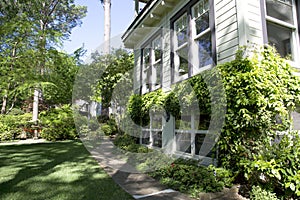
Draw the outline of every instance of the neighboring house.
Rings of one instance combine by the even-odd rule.
[[[174,84],[197,74],[218,64],[227,62],[235,59],[235,54],[240,46],[258,45],[269,44],[275,46],[282,57],[290,56],[292,66],[300,69],[300,54],[299,31],[300,13],[299,2],[295,0],[147,0],[135,0],[137,16],[122,37],[125,47],[133,49],[135,56],[135,77],[134,88],[136,93],[144,94],[159,88],[167,90]],[[199,151],[205,130],[196,130],[194,122],[194,115],[184,116],[182,120],[187,122],[191,128],[184,130],[176,130],[174,118],[166,122],[162,116],[151,116],[151,125],[143,130],[141,142],[153,146],[161,147],[171,153],[177,153],[184,152],[185,156],[202,157]],[[139,13],[139,6],[141,2],[146,4]],[[190,144],[188,148],[182,149],[183,144]]]

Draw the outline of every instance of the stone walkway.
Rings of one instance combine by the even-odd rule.
[[[136,199],[147,200],[155,200],[159,199],[164,200],[191,200],[193,199],[177,191],[168,188],[162,185],[157,181],[146,174],[140,173],[133,167],[129,164],[126,161],[121,155],[117,153],[117,149],[109,139],[103,138],[100,146],[94,149],[90,150],[93,157],[98,161],[100,165],[113,179],[113,180]]]

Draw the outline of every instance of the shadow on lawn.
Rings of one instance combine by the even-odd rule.
[[[64,142],[39,144],[23,145],[1,146],[0,149],[0,199],[76,199],[132,199],[129,195],[119,188],[105,172],[100,169],[98,164],[90,155],[81,142]]]

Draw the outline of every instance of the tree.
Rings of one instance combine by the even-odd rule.
[[[104,44],[104,54],[109,54],[110,52],[110,46],[111,28],[111,0],[100,0],[103,6],[104,10]]]
[[[86,11],[86,7],[74,5],[74,0],[41,0],[29,1],[11,0],[2,2],[1,1],[0,10],[1,27],[3,24],[5,29],[1,29],[0,35],[5,35],[1,41],[1,49],[0,51],[2,55],[12,55],[6,59],[2,59],[1,65],[5,65],[6,73],[13,74],[12,83],[17,77],[22,80],[20,86],[30,86],[34,85],[35,103],[33,114],[33,121],[37,120],[38,110],[38,98],[41,94],[40,91],[44,75],[49,75],[53,69],[51,69],[53,60],[61,56],[53,56],[53,52],[55,51],[55,47],[60,46],[62,41],[69,38],[72,29],[81,24],[81,20],[85,15]],[[3,94],[2,111],[4,112],[9,92],[12,86],[9,82],[5,85],[7,92],[1,88]],[[29,77],[27,72],[23,73],[18,73],[23,67],[30,72]],[[29,80],[31,84],[23,84]]]

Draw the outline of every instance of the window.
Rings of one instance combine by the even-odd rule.
[[[197,114],[192,114],[190,115],[183,115],[182,114],[181,119],[177,119],[175,125],[176,146],[176,150],[177,152],[181,152],[195,156],[204,156],[211,157],[215,153],[215,149],[211,149],[209,153],[206,155],[203,154],[203,150],[201,148],[205,147],[206,144],[205,144],[204,140],[208,132],[210,121],[210,116],[206,114],[196,115]]]
[[[198,48],[198,55],[196,60],[194,61],[196,62],[195,66],[199,68],[201,68],[212,64],[213,63],[212,56],[212,51],[211,34],[209,24],[209,0],[203,0],[196,4],[192,9],[192,14],[194,27],[193,34],[193,42],[197,44],[196,45]]]
[[[150,124],[142,129],[141,138],[140,136],[141,140],[140,143],[146,145],[150,145],[148,146],[162,148],[162,135],[163,119],[162,114],[158,113],[150,113]]]
[[[265,30],[267,33],[266,38],[267,36],[266,42],[267,40],[268,44],[275,47],[280,55],[293,61],[295,61],[297,52],[296,44],[298,44],[297,39],[298,38],[296,18],[296,6],[294,0],[265,0],[265,10],[266,26]]]
[[[211,28],[213,23],[210,19],[211,9],[209,0],[199,0],[197,1],[192,1],[171,20],[171,26],[173,30],[172,41],[172,50],[173,54],[172,59],[173,83],[187,78],[198,73],[213,65],[213,40]]]
[[[142,94],[155,90],[161,87],[161,83],[162,59],[162,45],[161,36],[159,35],[149,41],[148,42],[142,49],[142,61],[141,76]]]
[[[188,36],[187,38],[188,32],[188,19],[187,14],[182,15],[179,19],[175,21],[174,25],[175,30],[174,51],[176,56],[175,59],[176,66],[178,75],[183,76],[188,74]]]

